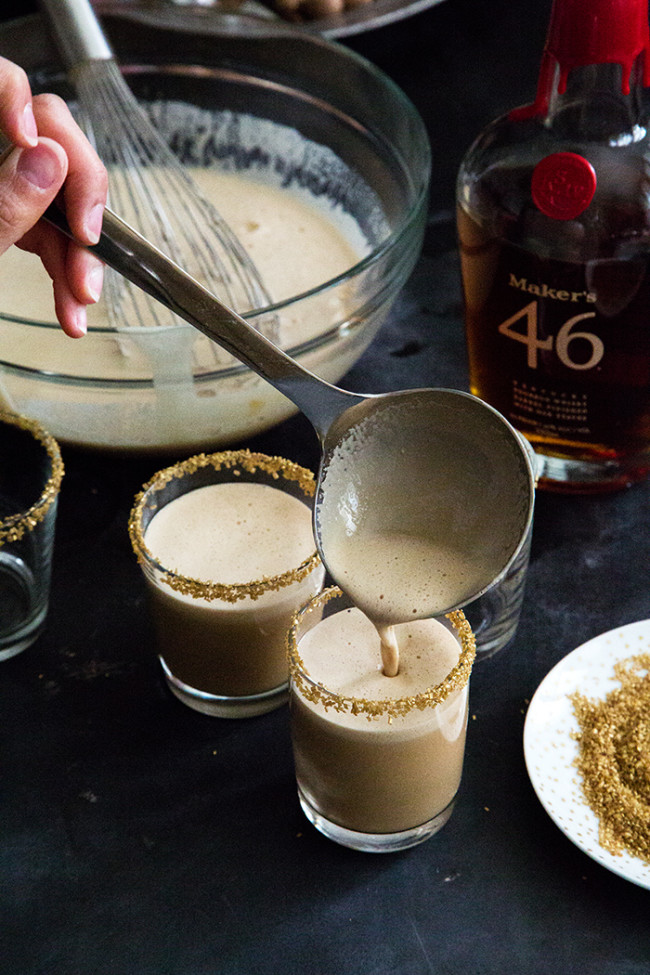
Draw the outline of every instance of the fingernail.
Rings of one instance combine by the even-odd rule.
[[[38,142],[38,133],[37,124],[34,116],[32,104],[28,102],[23,111],[23,116],[22,133],[25,138],[32,146],[36,146]]]
[[[102,264],[96,264],[90,271],[86,280],[86,285],[88,293],[94,302],[98,301],[100,297],[102,288],[104,273],[104,269]]]
[[[98,242],[102,228],[103,214],[104,208],[102,204],[97,204],[90,210],[85,219],[84,228],[88,242],[93,244]]]
[[[48,146],[40,144],[31,149],[23,149],[18,160],[16,170],[20,175],[33,185],[43,190],[48,189],[58,181],[61,175],[61,167],[58,159]]]

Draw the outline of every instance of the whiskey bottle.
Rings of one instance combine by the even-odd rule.
[[[471,390],[501,412],[531,441],[541,468],[540,487],[564,491],[586,492],[616,489],[645,477],[650,470],[650,139],[643,98],[650,79],[650,41],[647,0],[554,0],[535,101],[493,122],[478,137],[462,161],[457,184],[457,213]]]

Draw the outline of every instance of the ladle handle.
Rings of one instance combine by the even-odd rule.
[[[320,379],[283,352],[249,324],[244,318],[228,307],[109,209],[104,210],[103,229],[98,243],[89,248],[107,264],[225,349],[290,399],[310,420],[322,440],[333,420],[347,408],[365,397],[341,389]],[[64,213],[53,203],[43,217],[69,237],[75,240]]]

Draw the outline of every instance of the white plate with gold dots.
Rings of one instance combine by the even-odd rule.
[[[578,754],[578,744],[573,735],[580,730],[570,697],[576,691],[592,700],[605,698],[609,692],[620,685],[614,676],[614,663],[625,658],[650,651],[650,620],[629,624],[597,636],[580,646],[560,661],[546,676],[537,689],[528,708],[524,730],[524,750],[527,769],[533,788],[546,811],[566,836],[584,852],[610,871],[642,887],[650,889],[650,865],[626,852],[616,856],[599,844],[598,819],[587,804],[583,795],[580,775],[574,764]]]

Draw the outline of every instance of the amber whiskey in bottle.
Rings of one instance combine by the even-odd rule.
[[[542,488],[581,492],[616,489],[646,476],[650,470],[650,139],[644,99],[650,76],[649,0],[554,0],[535,102],[493,122],[474,142],[463,161],[458,178],[457,208],[471,391],[502,412],[530,441],[539,458]]]

